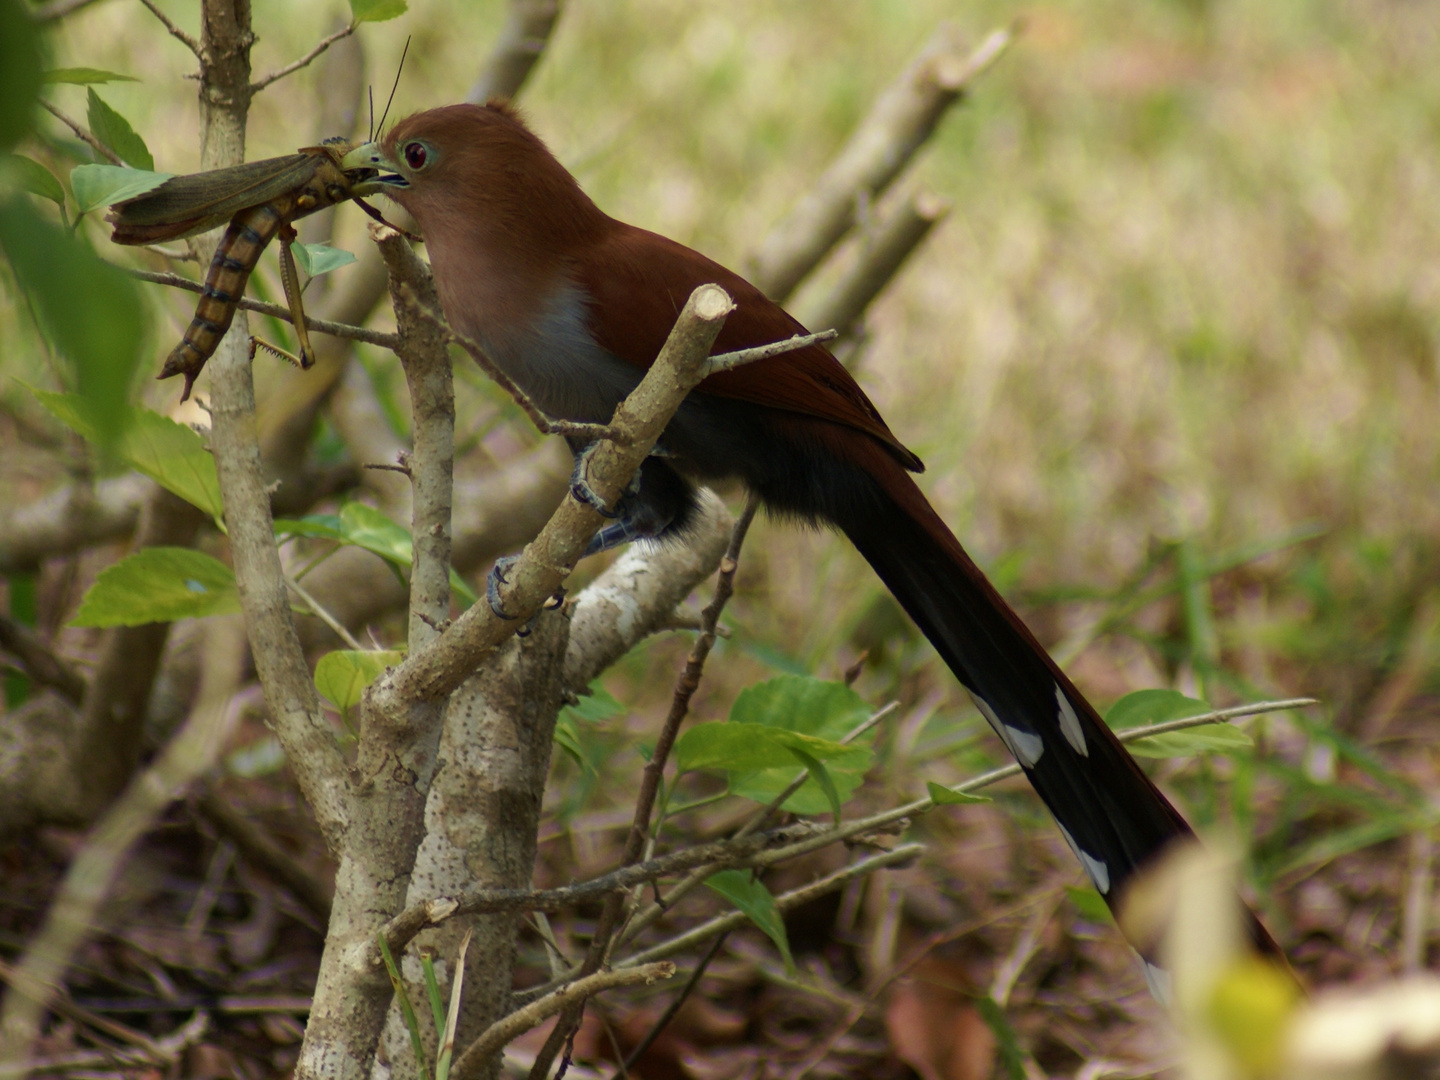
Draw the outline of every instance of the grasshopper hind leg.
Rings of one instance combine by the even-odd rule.
[[[309,338],[305,320],[300,280],[292,249],[297,233],[291,225],[285,224],[280,228],[279,237],[281,242],[279,254],[282,283],[290,310],[298,344],[299,358],[265,343],[261,343],[267,350],[283,356],[297,363],[300,368],[308,369],[315,364],[315,354]]]

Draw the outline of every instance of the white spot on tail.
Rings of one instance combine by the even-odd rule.
[[[1058,718],[1060,728],[1067,741],[1077,753],[1088,757],[1088,749],[1078,717],[1060,686],[1056,683],[1055,694],[1059,709]]]
[[[985,700],[972,691],[971,696],[976,706],[1020,763],[1027,768],[1033,767],[1043,754],[1044,744],[1040,736],[1013,725],[1004,723]]]
[[[1110,878],[1107,865],[1101,860],[1093,857],[1080,848],[1066,827],[1057,820],[1057,824],[1065,840],[1081,863],[1096,889],[1102,894],[1108,894],[1110,887]]]
[[[1039,735],[1011,725],[1003,725],[1007,740],[1014,754],[1021,764],[1027,768],[1033,767],[1042,755],[1044,748],[1043,740]]]
[[[1149,961],[1142,958],[1143,966],[1147,984],[1153,996],[1158,1002],[1167,1007],[1171,1006],[1173,999],[1173,980],[1170,973]]]

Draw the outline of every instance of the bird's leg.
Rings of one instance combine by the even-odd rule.
[[[592,508],[603,517],[613,519],[620,516],[618,508],[611,510],[589,484],[586,475],[586,467],[590,456],[599,441],[593,441],[575,450],[573,442],[574,463],[570,480],[570,494],[578,501]],[[632,494],[639,489],[640,475],[638,469],[626,490],[626,494]]]
[[[611,510],[587,482],[584,467],[593,444],[575,448],[575,468],[570,475],[570,494],[610,521],[592,537],[581,558],[607,551],[631,541],[660,536],[674,524],[685,519],[690,489],[657,460],[671,455],[658,446],[649,453],[649,458],[658,459],[641,465]],[[492,612],[504,619],[518,618],[506,611],[500,597],[500,586],[508,584],[504,577],[520,556],[509,555],[499,558],[485,581],[485,596]],[[561,592],[549,600],[552,605],[564,596]],[[648,471],[652,481],[644,482]]]

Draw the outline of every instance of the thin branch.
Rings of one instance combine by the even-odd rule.
[[[132,777],[130,784],[93,826],[67,872],[41,926],[28,941],[26,951],[13,970],[12,989],[6,993],[0,1015],[0,1068],[29,1060],[47,1004],[58,992],[76,951],[97,924],[100,909],[130,851],[174,797],[212,765],[224,743],[235,713],[229,706],[238,683],[239,671],[223,663],[207,667],[198,699],[183,725],[155,762]]]
[[[358,341],[395,351],[399,345],[399,335],[386,333],[348,324],[305,316],[305,324],[308,329],[336,337]],[[173,273],[127,268],[126,272],[131,276],[144,281],[173,287],[199,294],[204,290],[204,283]],[[252,311],[293,324],[293,317],[288,307],[245,298],[238,302],[239,309]]]
[[[505,25],[497,36],[492,52],[479,76],[464,99],[471,104],[483,104],[493,97],[514,98],[543,53],[561,9],[560,0],[512,0]]]
[[[119,166],[123,166],[124,162],[113,150],[98,139],[83,125],[68,116],[52,104],[42,98],[39,102],[41,106],[66,125],[80,138],[113,164]]]
[[[572,495],[564,500],[539,535],[508,569],[507,582],[499,588],[499,600],[507,615],[503,617],[488,604],[476,604],[459,617],[443,636],[409,655],[403,663],[380,677],[367,691],[367,706],[397,716],[418,702],[444,698],[473,672],[480,661],[510,637],[515,629],[561,587],[604,519],[596,508]],[[733,304],[721,288],[705,284],[692,293],[657,360],[634,391],[618,406],[611,424],[623,438],[599,443],[588,458],[587,477],[596,499],[605,506],[614,504],[691,388],[702,380],[705,358]]]
[[[307,66],[329,49],[331,45],[348,37],[355,32],[358,24],[352,23],[320,40],[312,50],[297,60],[252,82],[249,88],[252,94],[257,93],[277,81]]]
[[[416,904],[389,921],[380,931],[393,955],[403,949],[418,932],[457,916],[510,911],[555,911],[704,865],[717,869],[745,867],[764,851],[783,848],[813,834],[817,826],[801,823],[759,834],[684,849],[657,858],[624,866],[600,877],[564,887],[539,890],[501,889],[477,889],[455,898],[439,897]]]
[[[760,504],[753,494],[733,529],[729,546],[722,560],[714,596],[702,613],[702,630],[692,648],[673,693],[671,707],[644,770],[632,822],[621,861],[622,866],[638,862],[644,853],[651,815],[669,753],[702,676],[705,662],[716,641],[715,626],[732,593],[740,549]],[[625,903],[624,894],[612,894],[606,901],[596,925],[589,949],[580,971],[582,977],[604,965]],[[584,1005],[583,999],[561,1017],[540,1052],[530,1072],[531,1080],[545,1077],[556,1054],[578,1024]]]
[[[803,324],[833,326],[842,335],[850,334],[870,304],[894,277],[908,258],[951,209],[949,202],[930,192],[910,192],[867,232],[855,263],[818,304],[810,308],[802,306],[791,311]]]
[[[885,190],[908,164],[936,129],[949,107],[962,99],[970,84],[1005,52],[1014,36],[1010,30],[995,30],[967,57],[955,26],[943,23],[912,64],[880,95],[826,172],[815,181],[791,214],[764,239],[756,256],[752,281],[773,299],[782,303],[856,222],[857,210]]]
[[[912,843],[862,859],[816,881],[775,897],[776,907],[784,913],[841,888],[851,880],[884,868],[906,863],[919,856],[926,849],[924,844]],[[718,934],[743,926],[750,918],[744,912],[734,911],[706,922],[619,963],[616,970],[627,970],[683,951]]]
[[[296,580],[288,574],[285,579],[286,584],[303,600],[309,609],[309,613],[318,618],[351,649],[357,651],[364,651],[364,648],[343,625]]]
[[[1007,910],[997,913],[991,912],[963,923],[932,934],[913,950],[909,957],[885,974],[864,998],[852,1003],[843,1017],[806,1059],[787,1075],[785,1080],[800,1080],[826,1058],[840,1040],[881,997],[890,985],[907,974],[938,947],[1014,916],[1049,900],[1054,891],[1029,897]]]
[[[649,983],[674,976],[675,965],[667,961],[599,972],[562,987],[497,1021],[469,1046],[453,1066],[452,1075],[462,1077],[470,1074],[511,1041],[573,1004],[612,988]]]
[[[538,430],[547,435],[556,434],[590,442],[617,437],[611,425],[572,422],[551,418],[536,406],[519,386],[493,362],[483,348],[472,339],[450,327],[441,314],[432,307],[423,303],[411,293],[405,297],[418,316],[441,331],[449,342],[456,344],[469,353],[481,370],[514,400]]]
[[[663,1032],[695,990],[709,966],[725,943],[729,933],[722,933],[716,936],[710,947],[695,967],[686,983],[645,1035],[625,1058],[622,1064],[622,1072],[631,1069]]]
[[[443,332],[428,322],[405,300],[412,297],[431,305],[439,303],[431,273],[397,230],[372,222],[369,229],[386,263],[401,346],[396,350],[404,371],[411,403],[413,448],[404,459],[412,485],[412,565],[408,648],[418,649],[438,634],[436,628],[448,619],[451,601],[449,573],[452,561],[452,531],[455,408],[452,367]]]
[[[52,650],[44,640],[31,629],[7,617],[0,616],[0,648],[15,658],[24,672],[37,683],[55,689],[73,705],[81,705],[87,686],[86,680],[66,661]]]
[[[247,816],[210,786],[200,796],[195,805],[197,810],[239,849],[247,859],[278,879],[287,888],[313,913],[323,920],[328,920],[333,899],[333,886],[317,873],[315,869],[281,845],[253,819]]]
[[[167,30],[174,37],[185,45],[203,64],[204,60],[203,49],[200,41],[183,31],[160,10],[153,0],[141,0],[141,2]]]
[[[663,907],[656,902],[630,921],[621,938],[620,945],[623,946],[634,940],[666,911],[721,867],[717,866],[700,866],[667,893]],[[730,840],[737,841],[764,827],[771,817],[809,778],[809,770],[804,768],[788,786],[768,805],[757,810],[741,827]],[[899,702],[892,702],[878,710],[840,740],[842,744],[849,744],[895,712],[899,706]]]
[[[715,355],[710,358],[710,374],[726,371],[746,364],[806,348],[816,344],[833,340],[839,336],[838,330],[831,329],[804,335],[797,335],[785,340],[751,348]]]

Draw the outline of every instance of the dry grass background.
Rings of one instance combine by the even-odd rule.
[[[920,182],[955,202],[954,210],[873,311],[858,375],[897,433],[928,462],[924,488],[962,539],[1053,644],[1114,609],[1104,598],[1162,555],[1145,580],[1173,580],[1179,549],[1204,562],[1314,528],[1315,537],[1196,585],[1188,608],[1173,595],[1147,607],[1072,660],[1078,682],[1103,705],[1133,688],[1172,685],[1217,701],[1306,693],[1326,700],[1320,719],[1355,734],[1408,653],[1412,678],[1393,736],[1434,717],[1436,569],[1440,569],[1440,379],[1440,156],[1440,18],[1423,0],[1073,0],[1019,5],[995,2],[571,0],[523,102],[532,122],[605,210],[738,265],[829,159],[872,98],[942,18],[981,33],[1024,16],[1020,42],[945,124],[916,171]],[[917,776],[953,780],[989,759],[965,697],[903,625],[858,557],[835,539],[768,523],[752,534],[730,618],[736,635],[716,656],[697,710],[721,716],[736,687],[781,668],[835,677],[870,648],[857,688],[875,703],[899,696],[906,717],[887,737],[876,793],[913,791]],[[188,58],[138,6],[111,0],[68,20],[54,37],[55,64],[112,68],[144,79],[101,91],[145,135],[161,169],[189,172],[198,161]],[[400,114],[461,98],[503,14],[503,4],[415,0],[406,19],[362,30],[376,88],[389,84],[406,33],[414,35],[394,109]],[[1166,773],[1204,822],[1237,818],[1271,860],[1259,878],[1299,891],[1328,859],[1287,868],[1283,849],[1314,832],[1297,823],[1317,812],[1299,771],[1232,769],[1225,762]],[[969,851],[910,876],[920,926],[1063,873],[1001,853],[1015,827],[982,815],[975,824],[930,823],[930,835]],[[1398,869],[1344,891],[1397,848],[1351,854],[1324,888],[1354,904],[1328,939],[1375,962],[1316,960],[1312,975],[1383,970],[1393,959]],[[606,683],[634,711],[630,721],[594,736],[596,756],[619,777],[639,768],[632,741],[661,707],[683,642],[659,641],[626,660]],[[255,0],[256,72],[287,62],[330,28],[341,5]],[[249,156],[282,153],[313,139],[306,104],[317,91],[313,69],[264,93],[252,110]],[[1271,731],[1278,756],[1322,779],[1345,774],[1314,760],[1308,739],[1280,722]],[[20,313],[0,307],[7,373],[43,382],[42,365],[11,332]],[[1310,924],[1300,901],[1278,895],[1270,905],[1292,945]],[[49,477],[14,458],[1,470],[10,495],[34,493]],[[162,297],[156,356],[189,317],[185,299]],[[492,411],[487,391],[465,379],[462,425]],[[622,784],[583,805],[594,822],[624,794]],[[1385,932],[1350,931],[1357,910],[1381,911]],[[81,116],[84,92],[61,86],[51,98]],[[1406,741],[1388,747],[1419,768],[1428,752]],[[484,446],[499,454],[527,435],[489,434]],[[22,392],[2,387],[11,410],[36,416]],[[174,387],[145,384],[146,400],[164,408]],[[167,0],[160,6],[185,25],[194,5]],[[572,854],[599,858],[589,839],[570,836]],[[359,214],[345,228],[358,244]]]

